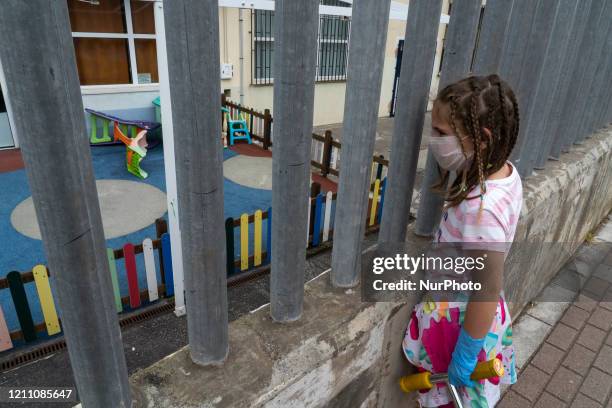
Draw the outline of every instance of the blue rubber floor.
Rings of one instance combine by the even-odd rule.
[[[15,230],[10,221],[10,214],[16,206],[31,195],[24,169],[11,172],[0,174],[0,244],[0,276],[4,276],[14,270],[21,272],[31,270],[34,265],[46,263],[42,242],[25,236]],[[252,213],[258,209],[266,210],[271,204],[271,191],[246,187],[224,179],[225,217],[239,218],[242,213]],[[127,172],[125,162],[125,147],[120,145],[92,147],[94,171],[97,179],[122,179],[136,181],[140,181]],[[160,145],[149,151],[141,166],[150,176],[141,182],[155,186],[165,192],[163,149]],[[155,238],[155,226],[152,224],[146,228],[121,237],[107,240],[107,247],[115,249],[121,248],[126,243],[138,244],[145,238]],[[10,330],[18,329],[19,325],[8,288],[0,291],[0,303]],[[43,319],[34,283],[25,285],[35,324],[41,322]],[[127,295],[127,284],[122,259],[117,264],[120,289],[123,296]],[[139,284],[141,289],[146,287],[146,279],[141,257],[137,257]],[[237,154],[224,148],[224,161]],[[53,287],[53,278],[50,283]],[[268,232],[264,229],[264,235]]]

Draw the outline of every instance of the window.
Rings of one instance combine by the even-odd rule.
[[[136,0],[67,0],[79,76],[81,85],[145,84],[158,82],[156,43],[153,2]]]
[[[316,81],[338,81],[346,79],[346,69],[347,65],[350,29],[350,18],[342,16],[321,15],[319,19],[317,63],[316,74]],[[265,10],[255,10],[252,15],[252,37],[253,41],[252,80],[253,84],[269,84],[273,82],[273,66],[272,61],[274,53],[274,12]],[[339,0],[320,0],[321,5],[341,7],[350,7],[350,5]]]

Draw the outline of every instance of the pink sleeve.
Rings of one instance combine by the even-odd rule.
[[[467,217],[462,227],[463,249],[469,249],[486,250],[500,252],[506,252],[510,245],[508,242],[506,228],[498,216],[494,214],[491,210],[485,208],[482,211],[479,218],[477,212],[473,216]]]

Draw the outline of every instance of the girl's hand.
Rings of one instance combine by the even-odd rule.
[[[448,368],[448,375],[449,381],[452,385],[474,387],[475,383],[469,378],[477,365],[477,357],[484,344],[485,338],[477,339],[473,338],[462,328],[453,353],[451,362]]]

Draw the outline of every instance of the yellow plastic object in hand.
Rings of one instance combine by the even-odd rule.
[[[470,377],[473,380],[482,380],[487,379],[493,377],[501,377],[504,373],[504,368],[502,362],[498,358],[494,358],[494,359],[487,361],[479,363],[477,365]]]
[[[433,386],[430,381],[430,377],[431,373],[427,372],[423,372],[417,374],[401,377],[399,381],[400,383],[400,387],[403,391],[407,393],[418,390],[422,390],[431,389]]]
[[[433,385],[431,377],[431,373],[427,372],[420,373],[406,376],[400,378],[400,387],[405,393],[418,390],[426,390],[431,389]],[[501,377],[504,373],[504,369],[501,360],[495,358],[491,360],[478,363],[470,378],[473,380],[482,380],[496,376]],[[447,380],[446,374],[436,374],[435,378],[433,382],[439,382]]]

